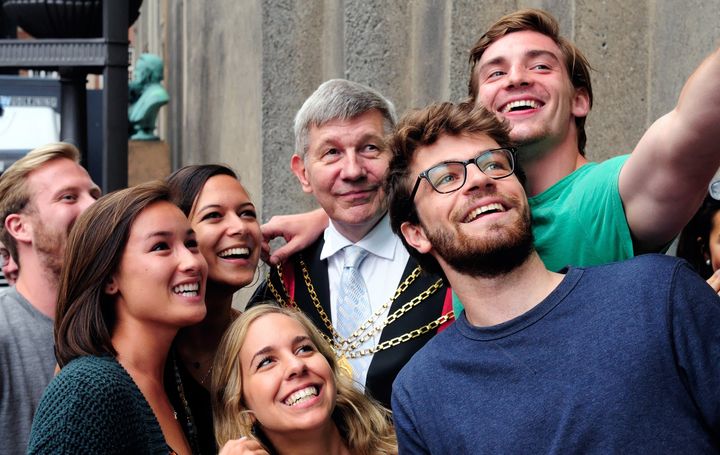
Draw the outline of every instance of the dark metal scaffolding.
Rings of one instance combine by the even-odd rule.
[[[99,166],[101,174],[99,183],[104,193],[127,186],[128,124],[127,114],[128,98],[128,1],[113,0],[103,2],[103,37],[88,39],[64,39],[0,40],[0,68],[51,70],[57,70],[61,78],[61,139],[71,141],[79,147],[83,155],[83,161],[87,166],[87,137],[86,84],[87,74],[103,74],[102,127],[102,148]]]

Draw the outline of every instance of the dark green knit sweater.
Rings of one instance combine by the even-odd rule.
[[[167,454],[169,450],[152,409],[126,370],[112,357],[88,357],[77,358],[68,363],[47,387],[34,417],[28,450],[29,454]]]

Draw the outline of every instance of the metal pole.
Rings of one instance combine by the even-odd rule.
[[[60,68],[61,98],[61,128],[60,137],[62,141],[73,143],[81,151],[83,164],[87,166],[88,141],[87,134],[87,103],[86,84],[87,74],[81,70],[75,70],[71,68]]]

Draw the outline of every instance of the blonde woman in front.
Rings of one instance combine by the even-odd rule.
[[[389,412],[354,388],[349,377],[340,373],[331,347],[302,313],[273,305],[263,304],[248,310],[233,323],[224,336],[214,362],[212,382],[213,411],[216,437],[221,455],[242,454],[351,454],[356,455],[397,454],[397,443]]]

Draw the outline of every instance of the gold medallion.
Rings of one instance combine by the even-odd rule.
[[[344,354],[337,359],[337,364],[340,372],[350,378],[353,378],[353,375],[352,366]]]

